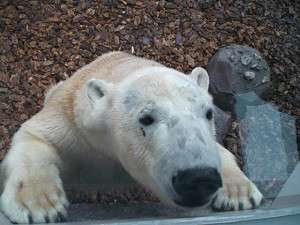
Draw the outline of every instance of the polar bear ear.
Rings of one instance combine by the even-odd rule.
[[[111,83],[108,83],[102,80],[96,79],[90,79],[86,84],[86,90],[87,96],[92,103],[94,103],[101,99],[102,98],[107,95],[112,85]]]
[[[193,80],[202,88],[208,91],[209,85],[209,77],[207,72],[204,68],[200,67],[195,67],[197,68],[194,68],[190,75]]]

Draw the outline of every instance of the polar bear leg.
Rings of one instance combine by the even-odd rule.
[[[21,128],[13,139],[12,146],[7,156],[2,164],[2,168],[5,175],[4,189],[0,199],[0,207],[3,212],[12,222],[19,223],[40,223],[62,221],[66,216],[66,208],[68,204],[59,175],[59,171],[57,165],[59,161],[56,151],[53,146],[41,139],[25,131]]]
[[[250,209],[255,208],[259,206],[262,200],[263,196],[257,188],[254,183],[251,182],[240,169],[237,164],[233,155],[226,149],[220,145],[218,145],[220,154],[221,162],[221,174],[223,183],[223,187],[218,190],[217,194],[212,203],[212,208],[218,211],[221,210],[237,210]]]

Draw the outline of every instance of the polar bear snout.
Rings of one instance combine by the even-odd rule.
[[[190,207],[194,207],[201,206],[209,202],[214,193],[222,186],[222,182],[220,174],[217,169],[210,167],[205,167],[201,168],[192,168],[184,170],[179,171],[177,174],[172,177],[172,184],[175,191],[179,198],[175,200],[175,203],[181,206]]]

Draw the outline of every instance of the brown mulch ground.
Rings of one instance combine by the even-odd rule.
[[[249,45],[259,50],[270,65],[273,85],[273,92],[269,100],[280,106],[281,110],[298,117],[300,116],[300,18],[300,1],[278,0],[263,1],[255,0],[222,0],[205,9],[201,6],[200,1],[195,0],[151,1],[122,0],[84,1],[80,0],[72,1],[50,0],[46,1],[0,0],[0,160],[8,150],[10,139],[22,122],[26,120],[41,109],[45,91],[49,85],[54,84],[71,76],[74,71],[93,60],[99,55],[112,50],[134,51],[135,54],[156,60],[179,70],[187,72],[197,65],[206,65],[209,58],[221,47],[233,43]]]

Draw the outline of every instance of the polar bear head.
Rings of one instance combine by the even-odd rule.
[[[93,113],[89,117],[89,121],[97,132],[111,141],[113,154],[128,172],[139,182],[154,192],[165,202],[187,207],[205,206],[211,199],[222,184],[220,173],[220,161],[215,138],[212,97],[208,94],[209,79],[206,71],[199,67],[194,69],[191,74],[187,75],[166,67],[151,67],[138,70],[119,83],[115,84],[108,83],[102,80],[93,79],[87,82],[87,91],[91,105],[90,109]]]

